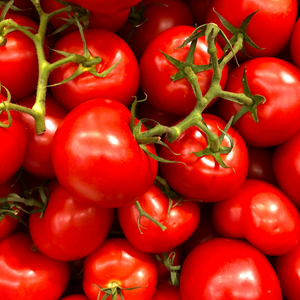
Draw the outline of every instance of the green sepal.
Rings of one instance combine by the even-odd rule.
[[[9,9],[10,9],[14,6],[13,5],[14,0],[10,0],[12,1],[6,2],[1,1],[0,4],[0,9],[4,4],[4,7],[1,13],[0,18],[0,22],[4,20],[7,13]]]

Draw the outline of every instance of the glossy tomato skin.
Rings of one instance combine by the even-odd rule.
[[[189,254],[184,261],[181,272],[180,287],[181,296],[182,300],[194,299],[197,300],[222,300],[226,299],[235,300],[240,300],[244,299],[251,300],[282,300],[282,294],[278,278],[272,266],[263,254],[252,246],[245,242],[237,240],[221,238],[216,238],[207,241],[196,247]]]
[[[186,78],[175,81],[171,81],[170,77],[178,72],[178,69],[165,58],[161,51],[181,61],[185,61],[190,45],[186,45],[183,49],[176,49],[191,35],[195,28],[191,26],[175,26],[164,31],[155,37],[147,47],[144,52],[140,61],[141,89],[147,94],[149,103],[157,109],[166,113],[184,116],[190,113],[196,104],[196,99],[192,87]],[[210,57],[207,51],[207,44],[204,37],[198,39],[195,54],[194,65],[205,65],[209,63]],[[212,70],[208,70],[197,73],[199,86],[203,95],[205,95],[210,85],[212,74]],[[220,83],[221,87],[225,86],[228,70],[226,65],[222,72],[222,77]],[[220,47],[217,44],[217,55],[220,59],[223,53]],[[213,99],[211,104],[217,99]]]
[[[169,251],[183,242],[194,232],[198,225],[200,218],[200,210],[198,204],[193,201],[185,201],[181,204],[174,200],[173,205],[169,213],[169,219],[168,217],[169,199],[156,185],[152,185],[148,191],[140,198],[138,200],[143,210],[153,217],[163,225],[168,228],[164,231],[150,220],[142,216],[139,220],[139,213],[134,203],[133,204],[118,208],[118,217],[122,230],[129,242],[138,249],[145,252],[154,253],[161,253]]]
[[[37,251],[30,237],[29,233],[18,232],[11,235],[7,238],[0,242],[0,263],[1,269],[0,278],[0,293],[1,299],[11,300],[15,299],[34,300],[44,299],[49,300],[59,299],[66,288],[70,277],[70,268],[67,262],[60,262],[52,259]]]
[[[229,74],[225,90],[236,93],[243,93],[242,79],[245,66],[246,68],[247,82],[253,95],[257,94],[265,97],[266,102],[257,107],[258,123],[255,123],[249,111],[239,119],[233,127],[241,134],[247,145],[258,147],[268,147],[277,145],[286,141],[299,131],[300,127],[300,70],[290,63],[278,58],[268,57],[261,57],[248,60],[239,66],[233,69]],[[237,113],[242,105],[223,99],[219,99],[218,104],[219,116],[223,119],[228,121],[232,115]]]
[[[102,78],[97,77],[87,72],[85,72],[74,79],[61,85],[51,87],[54,96],[67,110],[71,110],[78,105],[88,100],[99,98],[105,98],[115,100],[127,106],[133,101],[133,97],[137,92],[139,84],[139,67],[136,59],[132,51],[126,43],[118,36],[114,33],[107,30],[97,29],[89,29],[84,31],[87,47],[93,57],[98,56],[102,58],[102,62],[96,65],[96,70],[100,73],[119,62],[119,63],[109,74]],[[83,45],[79,30],[68,34],[60,39],[53,49],[56,50],[83,55]],[[54,70],[50,75],[49,80],[50,84],[54,84],[58,83],[72,75],[78,69],[78,64],[74,63],[68,63]],[[50,58],[51,63],[63,58],[59,53],[52,51]]]
[[[54,139],[52,153],[52,162],[57,178],[63,187],[77,200],[88,205],[100,205],[104,207],[116,207],[126,205],[135,201],[148,191],[156,177],[158,165],[157,161],[149,157],[139,146],[130,130],[130,111],[123,105],[117,101],[102,99],[95,99],[84,103],[69,112],[57,130]],[[149,151],[155,154],[154,144],[146,145]]]
[[[295,248],[286,254],[276,257],[275,265],[275,269],[280,282],[283,294],[288,300],[295,300],[299,299],[300,295],[300,284],[299,286],[300,280],[299,272],[300,260],[300,245],[297,245]]]
[[[276,256],[285,254],[295,248],[299,242],[300,236],[300,216],[298,211],[290,199],[278,188],[266,182],[252,179],[247,179],[236,193],[232,196],[225,200],[215,204],[213,209],[212,218],[214,226],[221,235],[230,238],[245,238],[254,246],[264,254]]]
[[[177,286],[171,285],[168,278],[162,278],[164,279],[159,279],[156,288],[155,293],[152,299],[153,300],[181,300],[180,291],[179,287]]]
[[[133,247],[125,238],[112,238],[106,240],[99,248],[85,258],[83,273],[83,288],[85,293],[90,300],[96,300],[100,289],[96,285],[106,289],[111,284],[116,283],[123,288],[122,293],[125,300],[132,300],[136,299],[151,300],[156,288],[157,280],[157,272],[155,264],[150,254],[142,252]],[[129,290],[124,290],[131,287],[138,287],[137,289]],[[101,291],[100,300],[103,296],[105,294]],[[118,295],[117,299],[119,300],[122,298]],[[111,295],[107,299],[111,300]]]
[[[124,26],[118,31],[118,35],[122,37],[126,41],[127,41],[139,61],[146,47],[157,35],[167,29],[181,25],[193,26],[193,19],[192,14],[189,8],[183,0],[160,0],[160,2],[153,0],[143,0],[145,10],[144,17],[148,20],[141,25],[136,27],[128,42],[128,37],[133,25],[130,21],[126,22]],[[137,8],[141,7],[137,4]]]
[[[165,147],[160,147],[160,156],[168,160],[181,162],[185,163],[159,163],[159,168],[163,176],[174,190],[187,199],[192,199],[203,202],[214,202],[223,200],[235,193],[244,181],[246,177],[248,168],[248,154],[246,145],[241,137],[235,129],[231,128],[226,132],[233,138],[234,143],[234,147],[229,155],[225,154],[220,155],[224,162],[229,168],[224,168],[219,165],[211,155],[207,155],[201,158],[196,157],[192,152],[201,151],[207,147],[206,136],[197,127],[193,126],[183,132],[175,142],[171,143],[166,143],[174,153],[182,153],[182,155],[174,155]],[[221,133],[218,128],[223,129],[227,125],[224,121],[216,116],[208,114],[203,114],[203,117],[209,129],[220,136]],[[229,139],[225,137],[221,145],[229,147],[230,143]]]
[[[68,261],[72,261],[80,259],[91,253],[103,243],[109,232],[112,224],[114,213],[114,209],[87,206],[74,199],[59,185],[52,192],[45,212],[42,218],[37,214],[31,214],[29,221],[29,228],[32,239],[38,249],[47,256],[57,260]]]
[[[251,57],[275,56],[281,52],[288,43],[297,17],[297,0],[286,0],[282,1],[272,0],[212,0],[208,9],[206,17],[206,23],[216,23],[230,39],[232,35],[222,24],[214,10],[226,19],[230,23],[237,28],[241,25],[242,21],[249,15],[255,11],[259,10],[252,18],[247,28],[247,33],[254,43],[262,49],[255,49],[246,43],[245,48],[247,54]],[[220,38],[218,41],[223,48],[225,41],[224,40]],[[242,60],[248,59],[245,55],[238,55],[241,61]]]
[[[284,193],[289,197],[298,208],[300,208],[300,198],[299,193],[297,188],[300,176],[300,158],[299,154],[300,144],[300,132],[297,132],[292,138],[276,147],[274,153],[272,163],[275,176],[279,186]]]
[[[33,117],[26,113],[21,113],[27,128],[28,134],[28,142],[26,151],[22,166],[29,172],[35,176],[44,178],[45,179],[55,179],[56,177],[52,164],[51,158],[51,154],[53,139],[53,137],[59,125],[68,112],[49,92],[46,96],[45,109],[46,109],[45,122],[45,132],[41,135],[37,135]],[[36,99],[35,94],[33,94],[19,101],[18,104],[30,108],[34,105]]]

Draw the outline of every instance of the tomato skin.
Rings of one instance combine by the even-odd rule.
[[[177,286],[171,285],[168,278],[164,278],[158,280],[157,286],[153,297],[152,300],[181,300],[180,291],[179,287]]]
[[[57,128],[68,112],[64,107],[62,107],[52,95],[48,93],[46,96],[45,109],[46,109],[45,122],[46,131],[41,135],[37,135],[36,132],[35,123],[33,117],[26,113],[21,113],[27,128],[28,134],[28,142],[26,151],[22,166],[33,175],[47,179],[53,179],[56,177],[51,160],[51,153],[53,138]],[[25,98],[17,103],[21,105],[30,108],[34,105],[36,97],[33,93],[32,95]]]
[[[278,278],[273,268],[264,255],[252,246],[245,242],[237,240],[221,238],[216,238],[207,241],[194,248],[186,258],[182,266],[180,284],[181,300],[195,299],[193,300],[222,300],[226,299],[235,300],[240,300],[244,299],[251,300],[282,300],[282,294]]]
[[[251,57],[258,57],[275,56],[281,52],[288,43],[297,17],[297,0],[283,0],[285,1],[270,0],[212,0],[208,9],[206,17],[206,23],[215,23],[222,29],[228,38],[231,38],[232,34],[224,27],[213,9],[222,16],[230,23],[237,28],[241,25],[242,21],[250,14],[258,10],[259,10],[252,18],[247,28],[247,33],[254,43],[262,49],[260,50],[252,47],[246,43],[245,48],[247,54]],[[249,58],[243,55],[238,55],[241,61]],[[224,45],[224,40],[220,38],[218,41],[223,48]],[[261,30],[262,26],[264,30]]]
[[[292,137],[292,138],[281,144],[276,147],[274,153],[272,163],[275,176],[277,181],[280,188],[293,202],[300,209],[300,200],[299,193],[297,188],[300,176],[300,167],[299,169],[300,161],[299,151],[300,145],[300,131]]]
[[[90,300],[96,300],[100,290],[95,284],[103,288],[107,288],[110,283],[116,282],[125,289],[135,287],[140,287],[132,290],[121,290],[125,300],[130,300],[137,299],[150,300],[154,294],[157,282],[157,272],[155,264],[150,254],[142,252],[133,247],[125,238],[112,238],[106,240],[99,248],[85,258],[83,273],[83,288],[85,293]],[[105,294],[101,291],[100,300],[103,296]],[[117,299],[120,300],[120,296],[118,295]],[[107,299],[111,300],[111,295]]]
[[[266,97],[266,102],[257,107],[257,113],[259,122],[255,123],[249,111],[239,119],[233,127],[241,134],[247,145],[258,147],[268,147],[277,145],[286,141],[299,131],[300,127],[300,70],[293,65],[279,58],[267,57],[258,58],[250,59],[234,69],[229,73],[226,85],[224,90],[236,93],[243,93],[242,79],[245,66],[246,68],[247,82],[253,95],[257,94]],[[219,99],[218,104],[219,116],[226,121],[230,119],[232,115],[237,113],[242,105],[223,99]]]
[[[0,276],[0,295],[1,299],[11,300],[15,299],[34,300],[38,300],[43,299],[48,300],[59,299],[66,288],[70,277],[70,268],[67,262],[62,262],[56,261],[35,250],[34,245],[28,233],[17,232],[0,242],[0,265],[1,269]]]
[[[183,242],[194,232],[198,225],[200,218],[200,210],[198,204],[193,201],[185,201],[181,203],[174,200],[173,205],[168,215],[169,199],[156,185],[152,185],[148,191],[140,198],[138,200],[143,210],[153,217],[163,225],[168,228],[164,231],[147,218],[142,216],[139,221],[139,213],[134,203],[133,204],[118,208],[118,218],[123,232],[130,243],[138,249],[145,252],[154,253],[161,253],[169,251]],[[138,223],[141,227],[139,228]]]
[[[299,274],[300,250],[300,245],[297,245],[294,249],[287,253],[283,255],[276,257],[275,265],[275,269],[280,282],[283,294],[288,300],[295,300],[299,299],[300,295],[300,284],[299,286],[300,280]]]
[[[186,78],[172,82],[170,77],[178,72],[178,69],[165,58],[161,51],[171,56],[180,61],[184,61],[189,50],[190,44],[181,49],[174,50],[182,44],[191,34],[195,28],[191,26],[175,26],[162,32],[154,38],[144,51],[140,61],[141,89],[147,94],[149,103],[158,110],[167,113],[182,116],[189,114],[193,109],[196,103],[196,98],[190,84]],[[194,65],[204,65],[209,63],[210,57],[207,51],[207,44],[204,37],[198,38],[195,54]],[[201,91],[203,95],[207,92],[211,82],[212,70],[207,70],[197,74]],[[222,72],[222,77],[220,83],[221,87],[224,87],[227,79],[227,65]],[[220,47],[217,44],[217,55],[220,59],[223,53]],[[211,104],[217,99],[213,99]]]
[[[66,116],[57,130],[54,137],[52,153],[52,161],[55,172],[60,183],[76,200],[88,205],[100,205],[104,207],[116,207],[126,205],[134,202],[149,190],[156,177],[158,165],[157,161],[149,157],[139,146],[130,130],[130,111],[123,105],[117,101],[102,99],[95,99],[84,103],[74,109]],[[149,151],[155,154],[154,144],[146,145]]]
[[[298,211],[290,199],[278,188],[266,182],[247,178],[238,191],[231,197],[214,205],[212,216],[214,226],[221,235],[230,238],[245,238],[254,246],[264,254],[276,256],[285,254],[295,248],[299,242],[300,238],[300,216]]]
[[[72,109],[85,101],[100,98],[105,98],[115,100],[127,106],[133,101],[133,97],[137,92],[140,80],[139,75],[139,67],[136,59],[132,51],[126,43],[118,36],[114,33],[106,30],[98,29],[87,29],[84,33],[88,49],[93,57],[98,56],[102,58],[102,62],[96,65],[96,70],[100,73],[122,60],[108,75],[103,78],[99,78],[87,72],[66,83],[56,86],[52,86],[51,90],[56,99],[68,110]],[[83,54],[83,47],[81,37],[79,31],[72,32],[61,38],[53,49],[70,53]],[[56,69],[50,73],[49,80],[50,85],[58,83],[72,75],[78,69],[78,64],[74,63],[68,63]],[[50,57],[50,63],[52,63],[64,57],[59,53],[52,51]]]
[[[190,10],[183,0],[160,0],[159,4],[156,0],[144,0],[144,7],[146,7],[144,17],[148,20],[140,26],[136,27],[128,43],[139,61],[146,47],[157,35],[167,29],[181,25],[193,26],[193,18]],[[128,21],[124,25],[118,32],[117,34],[127,41],[128,37],[133,25],[132,23]],[[140,8],[140,5],[136,6]]]
[[[87,206],[74,199],[59,185],[52,192],[45,212],[42,218],[36,213],[30,215],[29,224],[30,233],[34,243],[39,250],[47,256],[57,260],[68,261],[77,260],[84,257],[92,252],[100,246],[104,241],[108,234],[112,224],[114,213],[114,209]]]
[[[159,169],[171,187],[185,198],[203,202],[214,202],[223,200],[236,192],[246,178],[248,167],[248,154],[246,145],[241,137],[235,129],[231,128],[226,132],[233,138],[234,146],[230,154],[220,155],[227,166],[234,168],[235,172],[230,168],[222,168],[210,154],[201,158],[197,158],[193,153],[189,154],[191,152],[196,152],[205,149],[207,145],[206,136],[197,127],[193,126],[183,132],[175,142],[169,143],[164,140],[174,153],[181,153],[184,155],[174,155],[165,147],[161,147],[159,155],[164,158],[173,161],[183,162],[185,165],[181,163],[159,163]],[[217,127],[223,130],[226,124],[223,120],[216,116],[208,114],[203,114],[203,117],[210,130],[220,136],[221,133]],[[229,138],[225,137],[221,146],[230,146]]]

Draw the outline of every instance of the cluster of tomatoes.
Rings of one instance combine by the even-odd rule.
[[[300,195],[298,187],[300,176],[300,26],[297,0],[15,0],[2,2],[0,21],[0,137],[2,141],[0,167],[0,300],[96,300],[100,299],[125,300],[225,300],[300,300]],[[208,33],[197,38],[197,42],[183,43],[203,27]],[[43,132],[38,132],[38,114],[43,116]],[[242,37],[243,45],[231,59],[226,60],[238,46]],[[187,71],[196,75],[196,89]],[[213,37],[213,31],[218,27],[220,31]]]

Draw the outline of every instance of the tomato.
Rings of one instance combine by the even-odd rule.
[[[186,78],[183,78],[175,81],[171,81],[170,77],[178,72],[178,69],[166,59],[161,51],[171,56],[180,61],[185,61],[190,45],[186,45],[183,49],[176,49],[191,35],[195,28],[191,26],[175,26],[162,32],[152,40],[145,50],[140,61],[141,89],[147,94],[149,103],[159,110],[166,113],[184,116],[190,113],[193,109],[196,103],[196,98],[190,84]],[[198,39],[195,54],[194,65],[207,65],[210,61],[210,56],[207,52],[207,44],[204,37]],[[197,73],[199,86],[203,95],[207,92],[211,82],[211,78],[213,73],[212,69]],[[227,77],[227,65],[223,70],[220,85],[224,87]],[[223,53],[220,47],[217,44],[217,55],[220,59]],[[209,104],[212,104],[215,99]]]
[[[130,111],[123,105],[117,101],[102,99],[95,99],[81,104],[68,113],[55,133],[52,151],[52,162],[57,178],[63,187],[77,200],[88,205],[100,205],[104,207],[117,207],[132,203],[139,199],[143,194],[147,192],[153,183],[157,173],[158,163],[140,148],[130,130]],[[154,145],[150,144],[146,148],[155,155]]]
[[[170,284],[168,279],[167,278],[163,278],[163,279],[158,280],[157,286],[153,297],[152,300],[170,300],[168,299],[175,300],[181,300],[180,291],[179,287]]]
[[[187,300],[191,299],[198,300],[225,300],[223,299],[238,300],[244,299],[251,300],[282,300],[282,295],[279,281],[275,272],[271,265],[264,255],[252,246],[245,242],[231,239],[219,238],[214,238],[199,245],[193,249],[184,261],[181,272],[180,287],[180,291],[182,300]]]
[[[136,59],[132,51],[126,43],[120,37],[113,33],[106,30],[96,29],[89,29],[84,31],[87,47],[93,57],[98,56],[102,58],[102,62],[96,65],[96,70],[100,73],[119,62],[119,64],[106,76],[102,78],[97,77],[88,72],[86,72],[68,82],[61,85],[51,87],[54,96],[67,110],[71,110],[78,105],[88,100],[99,98],[106,98],[118,101],[127,106],[133,101],[133,97],[137,92],[139,84],[139,67]],[[69,34],[61,38],[54,48],[56,50],[83,55],[83,44],[78,30]],[[50,73],[49,84],[56,84],[71,76],[78,68],[78,63],[68,63],[56,69]],[[52,51],[50,58],[51,63],[63,58],[62,54]]]
[[[207,11],[212,0],[185,0],[185,1],[190,9],[193,16],[194,23],[198,26],[199,26],[206,23],[206,17]]]
[[[274,153],[272,163],[275,176],[279,186],[284,193],[291,199],[298,208],[300,208],[300,198],[299,193],[297,188],[300,176],[300,168],[299,170],[300,160],[299,152],[300,146],[300,131],[292,137],[292,138],[276,147]]]
[[[160,33],[167,29],[181,25],[193,26],[193,19],[191,11],[183,0],[161,0],[158,2],[155,0],[143,0],[144,10],[143,16],[146,20],[143,24],[143,18],[141,24],[137,24],[131,36],[129,41],[127,40],[132,29],[135,24],[129,21],[118,31],[118,35],[122,37],[129,45],[139,61],[148,44]],[[135,9],[140,9],[141,5],[139,4]]]
[[[122,230],[129,242],[138,249],[145,252],[156,253],[161,253],[169,251],[183,242],[194,232],[198,225],[200,218],[200,210],[198,204],[192,201],[187,201],[179,202],[174,200],[168,216],[169,199],[156,185],[152,185],[148,191],[140,198],[138,200],[143,210],[163,225],[166,226],[166,230],[164,231],[150,220],[146,217],[139,218],[139,212],[135,204],[125,206],[117,209],[118,217]]]
[[[159,163],[159,169],[166,180],[173,189],[187,199],[191,199],[203,202],[214,202],[223,200],[235,193],[244,181],[246,177],[248,169],[248,155],[247,148],[243,140],[237,131],[230,127],[227,132],[233,139],[233,148],[229,154],[221,154],[222,161],[230,168],[224,168],[218,164],[212,155],[206,155],[200,158],[190,152],[196,152],[204,150],[207,146],[207,142],[205,134],[197,127],[193,126],[184,131],[172,144],[164,140],[170,149],[176,154],[180,153],[183,155],[174,155],[167,147],[161,147],[159,155],[163,158],[172,161],[183,162],[181,163]],[[216,116],[207,114],[203,114],[203,118],[211,131],[220,136],[221,132],[219,131],[218,127],[223,130],[227,124],[223,120]],[[223,146],[230,147],[230,141],[226,135],[221,144]]]
[[[12,98],[12,102],[19,100],[33,93],[36,89],[38,78],[38,63],[36,49],[32,40],[20,31],[17,30],[3,35],[7,38],[7,42],[5,46],[0,47],[0,70],[1,68],[0,79],[1,85],[5,86],[11,94]],[[35,33],[34,30],[38,31],[38,25],[30,19],[26,17],[11,13],[8,13],[4,19],[11,19],[20,25],[33,28],[32,33]],[[45,52],[47,56],[50,50],[45,47]],[[3,90],[4,95],[6,95],[4,88]],[[30,67],[30,71],[29,73],[28,67]]]
[[[84,257],[92,252],[100,246],[104,241],[108,234],[112,224],[114,213],[114,209],[87,206],[74,199],[59,185],[52,192],[45,212],[42,218],[37,214],[31,214],[29,221],[29,228],[32,239],[38,249],[47,256],[57,260],[70,261],[76,260]]]
[[[99,248],[85,258],[83,273],[83,288],[85,293],[90,300],[102,299],[104,292],[100,292],[99,287],[106,288],[116,287],[121,288],[121,292],[125,300],[137,300],[135,299],[151,300],[156,288],[157,280],[157,272],[155,264],[150,254],[142,252],[133,247],[125,238],[112,238],[106,240]],[[122,298],[118,295],[116,299],[120,300]],[[101,298],[97,298],[99,293]],[[112,299],[110,295],[107,299]],[[135,287],[136,289],[129,289]]]
[[[29,233],[24,233],[18,232],[11,235],[7,238],[0,242],[0,295],[1,299],[12,300],[18,299],[29,300],[38,300],[43,299],[48,300],[59,299],[66,288],[69,280],[70,273],[70,269],[67,262],[60,262],[52,259],[37,251],[30,237]]]
[[[294,26],[296,21],[297,13],[297,0],[284,0],[282,1],[272,0],[212,0],[208,9],[206,17],[206,23],[216,23],[230,39],[232,35],[222,24],[214,10],[235,27],[238,28],[246,17],[256,11],[258,11],[252,18],[247,28],[246,33],[255,44],[262,49],[255,49],[245,42],[245,52],[251,57],[258,57],[275,56],[281,52],[288,43]],[[224,40],[220,38],[218,41],[223,48],[225,41]],[[241,60],[245,60],[247,57],[243,55],[237,55]]]
[[[214,226],[221,235],[230,238],[245,238],[254,246],[263,253],[269,255],[282,255],[290,251],[298,245],[300,238],[300,216],[298,211],[290,199],[278,188],[266,182],[247,178],[240,188],[234,195],[223,201],[215,203],[212,214],[212,218]]]
[[[24,159],[22,165],[27,171],[38,177],[49,179],[53,179],[56,177],[51,160],[51,154],[53,138],[57,128],[66,115],[68,111],[62,107],[52,95],[49,92],[46,97],[45,107],[46,111],[45,120],[46,131],[41,135],[37,135],[36,132],[35,123],[33,117],[26,113],[22,113],[22,116],[28,131],[28,143]],[[34,105],[36,99],[34,94],[31,95],[17,102],[21,105],[30,108]]]
[[[299,69],[300,67],[300,59],[297,49],[299,49],[300,45],[300,22],[298,18],[293,29],[292,35],[290,41],[288,49],[289,49],[292,61]]]
[[[88,28],[91,29],[93,28],[104,29],[114,32],[117,32],[126,22],[130,12],[130,9],[128,9],[123,11],[111,14],[103,14],[98,12],[90,11],[89,24]],[[65,6],[54,0],[40,0],[42,8],[46,13],[50,13],[64,7]],[[51,18],[50,22],[56,30],[62,27],[67,22],[61,18],[70,19],[67,13],[61,13]],[[62,36],[74,31],[78,31],[78,27],[76,25],[72,25],[58,33]],[[69,15],[73,16],[70,12]]]
[[[0,168],[0,184],[1,184],[8,180],[13,176],[14,176],[21,166],[25,155],[28,143],[28,136],[27,129],[26,125],[23,120],[20,113],[15,111],[10,111],[12,119],[12,124],[9,128],[0,127],[0,139],[4,142],[5,147],[1,147],[0,156],[6,159],[1,159]],[[7,112],[3,111],[0,115],[0,121],[8,126],[9,122]],[[6,98],[0,94],[0,101],[2,102]]]
[[[300,259],[300,243],[294,249],[287,253],[283,255],[276,257],[275,264],[275,269],[280,282],[283,294],[288,300],[295,300],[299,299],[300,295],[300,284],[299,286],[300,281],[299,272],[300,272],[299,268],[300,264],[299,265]]]
[[[245,114],[235,123],[234,128],[240,133],[247,145],[258,147],[268,147],[277,145],[286,141],[299,131],[300,127],[300,69],[282,59],[270,57],[264,57],[251,59],[245,62],[238,67],[234,68],[229,74],[225,89],[227,91],[237,93],[244,93],[243,88],[242,81],[244,69],[246,68],[247,81],[252,94],[264,96],[266,100],[265,104],[261,104],[257,107],[258,123],[254,122],[252,115],[248,112]],[[228,121],[232,115],[237,113],[242,105],[223,99],[218,99],[219,116]]]
[[[68,2],[74,3],[83,7],[89,10],[98,12],[103,13],[113,13],[123,11],[132,7],[141,2],[141,0],[109,0],[111,1],[103,0],[72,0]]]
[[[73,294],[75,295],[70,295],[66,297],[60,299],[63,300],[88,300],[88,299],[85,295],[77,294]]]

